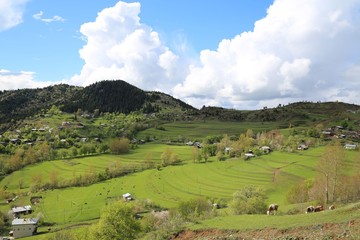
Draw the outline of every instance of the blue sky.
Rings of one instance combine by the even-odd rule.
[[[197,107],[212,105],[245,109],[259,108],[303,100],[318,101],[330,101],[337,100],[359,104],[360,76],[360,24],[360,0],[335,1],[305,0],[300,3],[293,0],[229,0],[223,1],[191,0],[144,0],[135,2],[108,0],[52,0],[0,0],[0,90],[43,86],[60,83],[85,86],[106,79],[121,79],[146,90],[159,90],[173,95]]]
[[[53,1],[43,0],[32,0],[24,4],[23,22],[8,30],[0,32],[0,51],[2,56],[0,60],[0,68],[16,71],[29,71],[37,73],[35,77],[38,81],[57,81],[68,78],[80,71],[83,62],[79,55],[78,51],[84,44],[81,33],[79,33],[80,27],[83,23],[94,21],[98,13],[105,8],[114,6],[118,1],[110,0],[93,0],[89,1],[83,0],[57,0]],[[226,5],[218,1],[196,0],[198,1],[182,0],[165,1],[161,0],[140,0],[141,6],[140,18],[142,22],[150,26],[161,35],[164,41],[168,42],[170,48],[176,50],[176,43],[185,39],[194,52],[198,52],[205,48],[216,49],[218,43],[224,38],[231,38],[240,32],[251,30],[255,21],[265,16],[267,8],[273,1],[229,0]],[[41,18],[48,19],[58,16],[63,19],[59,21],[46,22],[34,19],[34,15],[43,12]]]

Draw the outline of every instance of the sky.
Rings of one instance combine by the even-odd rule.
[[[165,92],[198,108],[204,105],[240,109],[256,109],[301,101],[339,101],[360,104],[360,0],[227,0],[223,1],[213,0],[174,0],[170,1],[156,0],[123,1],[111,0],[0,0],[0,90],[41,87],[62,83],[81,86],[87,86],[98,81],[121,79],[144,90]]]

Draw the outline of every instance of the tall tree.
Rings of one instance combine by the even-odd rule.
[[[141,227],[140,223],[134,217],[135,214],[134,209],[130,204],[118,201],[106,207],[102,212],[99,222],[91,229],[93,239],[103,240],[114,239],[114,240],[119,239],[119,240],[136,239],[137,235],[141,232]]]
[[[332,145],[325,146],[325,150],[318,164],[317,169],[319,173],[318,177],[325,183],[325,188],[324,192],[325,196],[325,203],[333,202],[336,201],[336,191],[339,186],[338,181],[340,177],[342,168],[344,164],[346,156],[344,149],[341,145],[339,141],[337,141]]]

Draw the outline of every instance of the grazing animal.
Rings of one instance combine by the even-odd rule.
[[[324,210],[324,207],[322,205],[318,205],[317,207],[316,205],[314,212],[319,212]]]
[[[315,207],[313,206],[308,206],[305,213],[308,214],[306,213],[311,213],[315,211]]]
[[[278,209],[278,205],[276,204],[270,204],[267,211],[267,215],[273,214],[274,215],[275,215]]]
[[[322,205],[317,205],[316,207],[312,206],[308,206],[305,213],[319,212],[324,210],[324,209]]]
[[[335,206],[334,205],[330,205],[329,208],[329,210],[334,210],[335,208]]]

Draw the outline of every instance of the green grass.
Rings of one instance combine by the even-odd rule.
[[[220,162],[213,158],[207,163],[192,163],[191,158],[191,147],[185,146],[170,146],[158,144],[145,144],[131,153],[119,156],[111,155],[105,155],[76,159],[79,163],[72,166],[65,165],[58,169],[63,177],[71,177],[72,167],[85,170],[91,167],[101,169],[107,166],[108,162],[121,158],[121,162],[141,162],[148,152],[152,152],[155,160],[160,161],[160,156],[164,149],[169,147],[179,154],[181,159],[185,160],[182,165],[165,167],[160,170],[152,169],[113,179],[85,187],[77,187],[40,192],[35,194],[43,196],[40,204],[34,206],[35,214],[42,214],[44,221],[59,224],[73,224],[99,218],[101,210],[105,205],[113,201],[122,199],[122,194],[129,192],[138,200],[150,199],[156,204],[166,208],[178,207],[179,202],[200,196],[217,200],[222,199],[229,201],[232,197],[233,193],[242,187],[251,184],[261,186],[267,191],[268,203],[276,202],[281,206],[281,210],[285,212],[293,207],[286,202],[286,194],[291,186],[305,179],[311,178],[316,175],[316,164],[325,148],[316,148],[296,153],[276,152],[246,161],[242,159],[232,159]],[[25,177],[39,171],[45,172],[60,166],[63,161],[52,161],[29,167],[20,171]],[[357,158],[357,152],[347,152],[349,159],[348,168],[352,167]],[[17,176],[15,171],[14,176],[6,178],[7,184],[11,186],[16,186]],[[16,204],[28,204],[29,196],[22,196]],[[254,222],[261,220],[261,216],[251,216]],[[231,216],[229,222],[233,218],[241,221],[242,217]],[[6,211],[10,207],[2,205],[0,209]],[[288,221],[285,217],[283,221]]]
[[[100,209],[113,200],[121,199],[122,194],[128,192],[134,195],[136,199],[151,199],[154,203],[167,208],[176,207],[180,201],[200,196],[217,199],[231,199],[233,193],[242,187],[251,184],[261,186],[267,190],[270,202],[277,202],[284,206],[286,192],[289,186],[315,174],[313,169],[321,149],[315,149],[306,151],[307,155],[274,152],[274,153],[247,161],[235,159],[222,162],[216,161],[196,165],[189,160],[182,165],[163,168],[160,171],[153,169],[106,181],[86,187],[78,187],[48,191],[39,193],[43,198],[42,203],[36,207],[36,212],[40,212],[44,215],[44,219],[49,222],[63,223],[83,221],[100,217]],[[142,156],[142,153],[151,149],[155,152],[159,153],[168,146],[155,144],[150,144],[137,152],[126,156],[135,160],[137,155]],[[184,146],[172,146],[175,151],[186,152],[192,148]],[[277,167],[281,169],[274,180],[274,171]],[[185,159],[191,157],[184,153]]]
[[[90,172],[102,173],[113,163],[119,162],[121,166],[131,165],[138,166],[144,162],[146,155],[150,153],[153,161],[161,163],[160,157],[163,151],[168,147],[178,154],[181,160],[190,160],[191,148],[184,146],[168,146],[161,144],[145,144],[134,150],[131,150],[129,154],[117,155],[105,154],[71,159],[50,161],[45,162],[34,165],[28,166],[5,177],[0,183],[0,187],[7,186],[8,191],[28,191],[32,183],[32,177],[36,175],[41,174],[43,178],[43,182],[49,182],[49,176],[54,172],[58,173],[59,182],[72,179],[75,176],[83,175]],[[19,188],[19,182],[22,181],[23,183],[22,189]]]
[[[205,136],[221,135],[225,134],[239,136],[241,133],[245,133],[247,129],[252,129],[255,133],[264,131],[268,131],[279,128],[280,124],[275,122],[263,122],[265,123],[257,122],[225,122],[212,120],[210,121],[200,121],[178,122],[168,123],[161,125],[166,130],[160,130],[155,128],[151,128],[140,132],[138,135],[138,139],[144,138],[148,136],[151,137],[155,136],[159,139],[170,139],[168,140],[185,139],[190,140],[201,139]]]
[[[305,213],[294,215],[278,215],[274,216],[260,215],[236,215],[222,216],[202,221],[192,226],[191,229],[221,229],[244,230],[254,230],[267,228],[288,229],[301,226],[312,226],[315,224],[319,225],[326,223],[345,223],[360,218],[360,203],[355,204],[351,204],[348,206],[331,211],[326,211],[313,214],[305,214]]]

